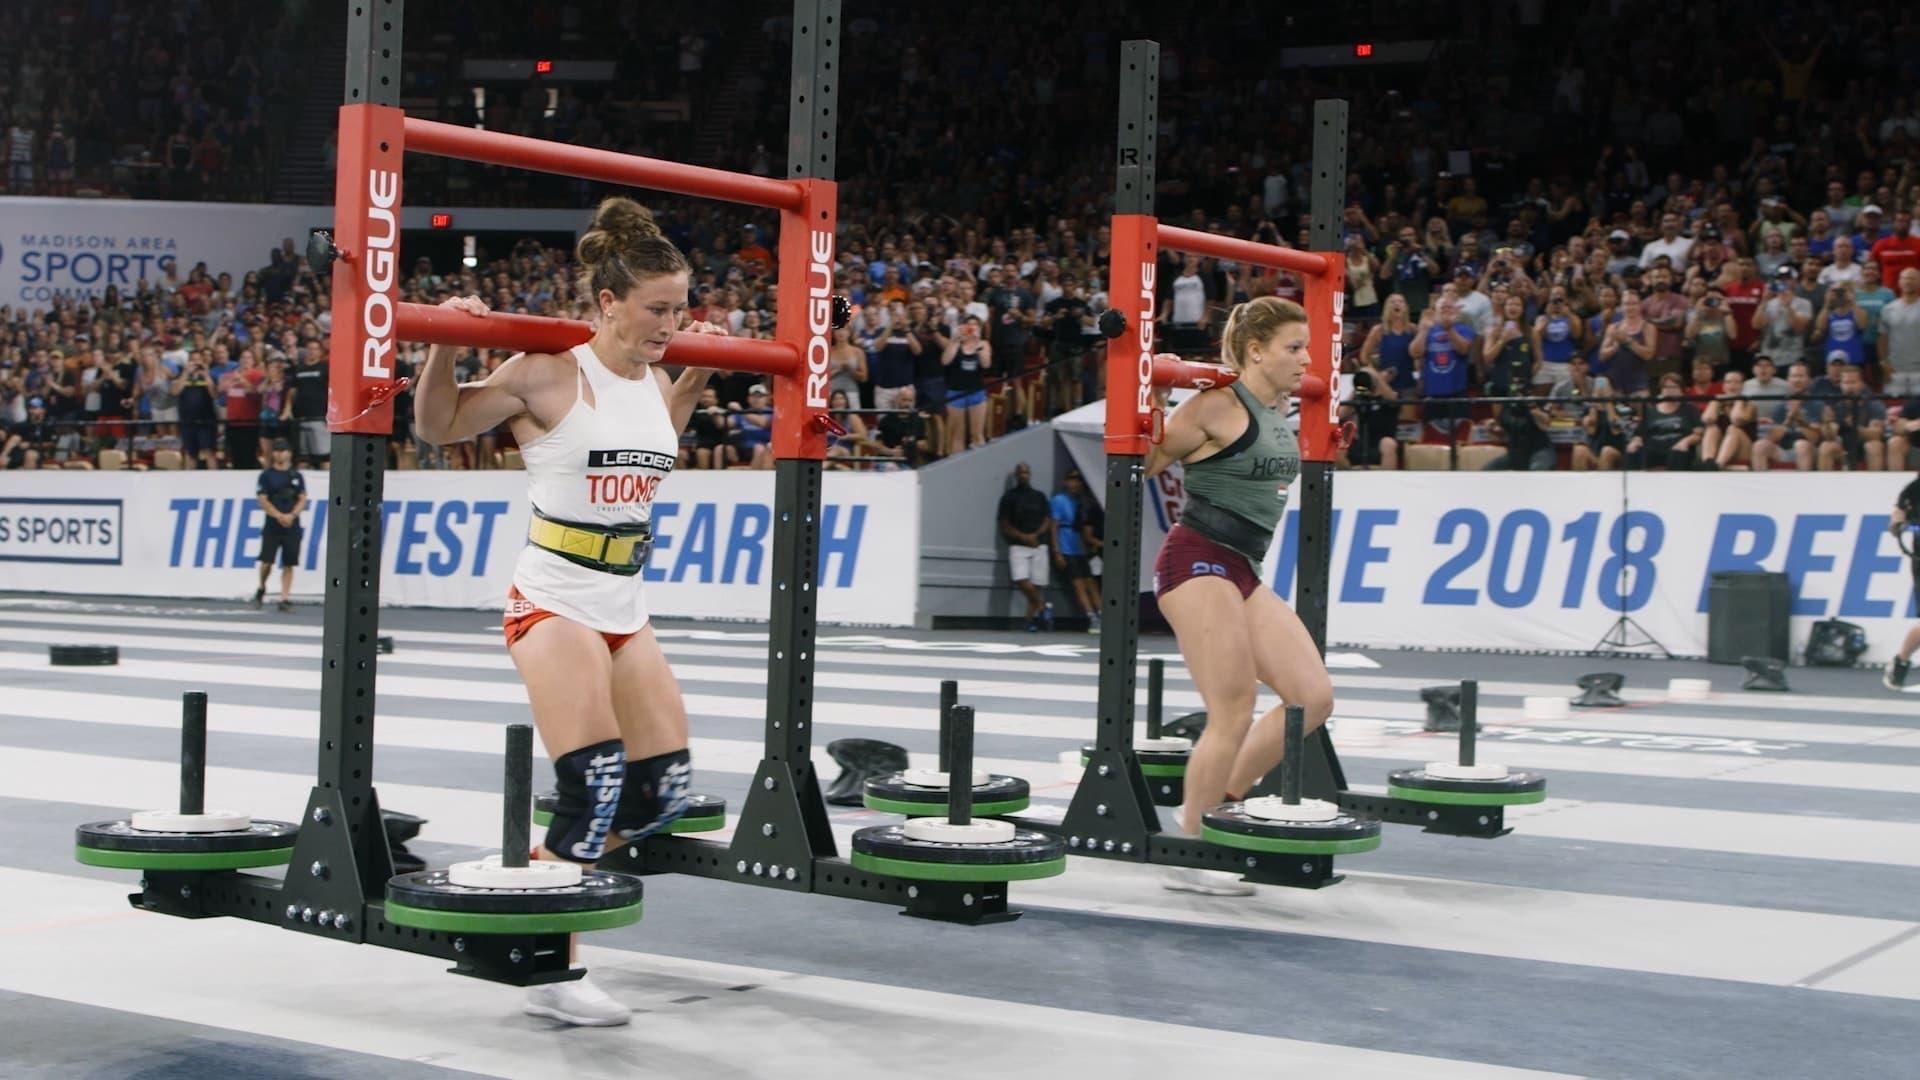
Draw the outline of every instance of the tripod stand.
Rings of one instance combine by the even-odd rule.
[[[1648,648],[1657,649],[1662,658],[1672,659],[1672,653],[1626,612],[1626,578],[1628,570],[1628,560],[1620,558],[1615,590],[1616,618],[1589,653],[1597,655],[1608,655]],[[1616,549],[1625,549],[1629,507],[1628,484],[1629,466],[1623,459],[1620,474],[1620,515],[1615,526],[1621,533]]]

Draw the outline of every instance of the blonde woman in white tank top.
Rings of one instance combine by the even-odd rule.
[[[689,368],[671,381],[661,367],[675,331],[726,335],[725,329],[701,321],[684,327],[688,306],[688,265],[636,202],[618,197],[602,203],[576,251],[598,316],[594,338],[566,353],[517,355],[478,383],[455,385],[452,348],[433,348],[414,389],[416,434],[434,444],[454,443],[507,422],[523,452],[535,521],[516,568],[504,620],[509,652],[526,685],[535,724],[555,768],[559,804],[539,855],[592,865],[622,843],[640,841],[684,812],[691,769],[686,712],[679,688],[648,622],[638,559],[602,563],[545,530],[564,522],[569,541],[630,538],[648,526],[657,489],[672,470],[679,437],[712,371]],[[604,1026],[626,1022],[630,1011],[584,979],[531,989],[525,1011],[571,1023]],[[477,297],[460,297],[441,305],[479,317],[489,310]]]

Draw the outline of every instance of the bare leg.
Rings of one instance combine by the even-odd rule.
[[[1186,800],[1182,810],[1182,828],[1190,835],[1199,835],[1203,811],[1222,802],[1252,720],[1256,671],[1239,589],[1222,577],[1198,577],[1182,583],[1160,598],[1160,609],[1174,631],[1194,682],[1206,706],[1209,721],[1190,757],[1185,782]]]
[[[1305,730],[1310,733],[1326,723],[1333,709],[1334,690],[1309,633],[1297,615],[1271,591],[1261,587],[1245,600],[1247,627],[1260,680],[1281,696],[1283,704],[1268,712],[1252,728],[1235,761],[1227,790],[1242,795],[1283,760],[1285,746],[1284,705],[1300,705],[1305,711]]]

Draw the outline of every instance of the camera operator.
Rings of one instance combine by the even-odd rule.
[[[1917,597],[1920,596],[1920,546],[1916,546],[1920,541],[1920,477],[1910,481],[1899,494],[1890,516],[1889,529],[1898,539],[1902,549],[1908,556]],[[1889,690],[1902,691],[1909,672],[1911,655],[1920,648],[1920,623],[1907,630],[1897,654],[1888,661],[1883,674],[1883,683]]]

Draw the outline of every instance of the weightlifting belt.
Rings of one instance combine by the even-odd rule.
[[[1247,556],[1257,563],[1264,558],[1272,539],[1272,532],[1238,514],[1215,505],[1200,495],[1189,493],[1180,515],[1180,523],[1208,538]]]
[[[650,524],[599,526],[565,522],[547,517],[535,507],[529,529],[529,542],[577,565],[621,576],[630,576],[640,572],[649,554],[652,540]]]

